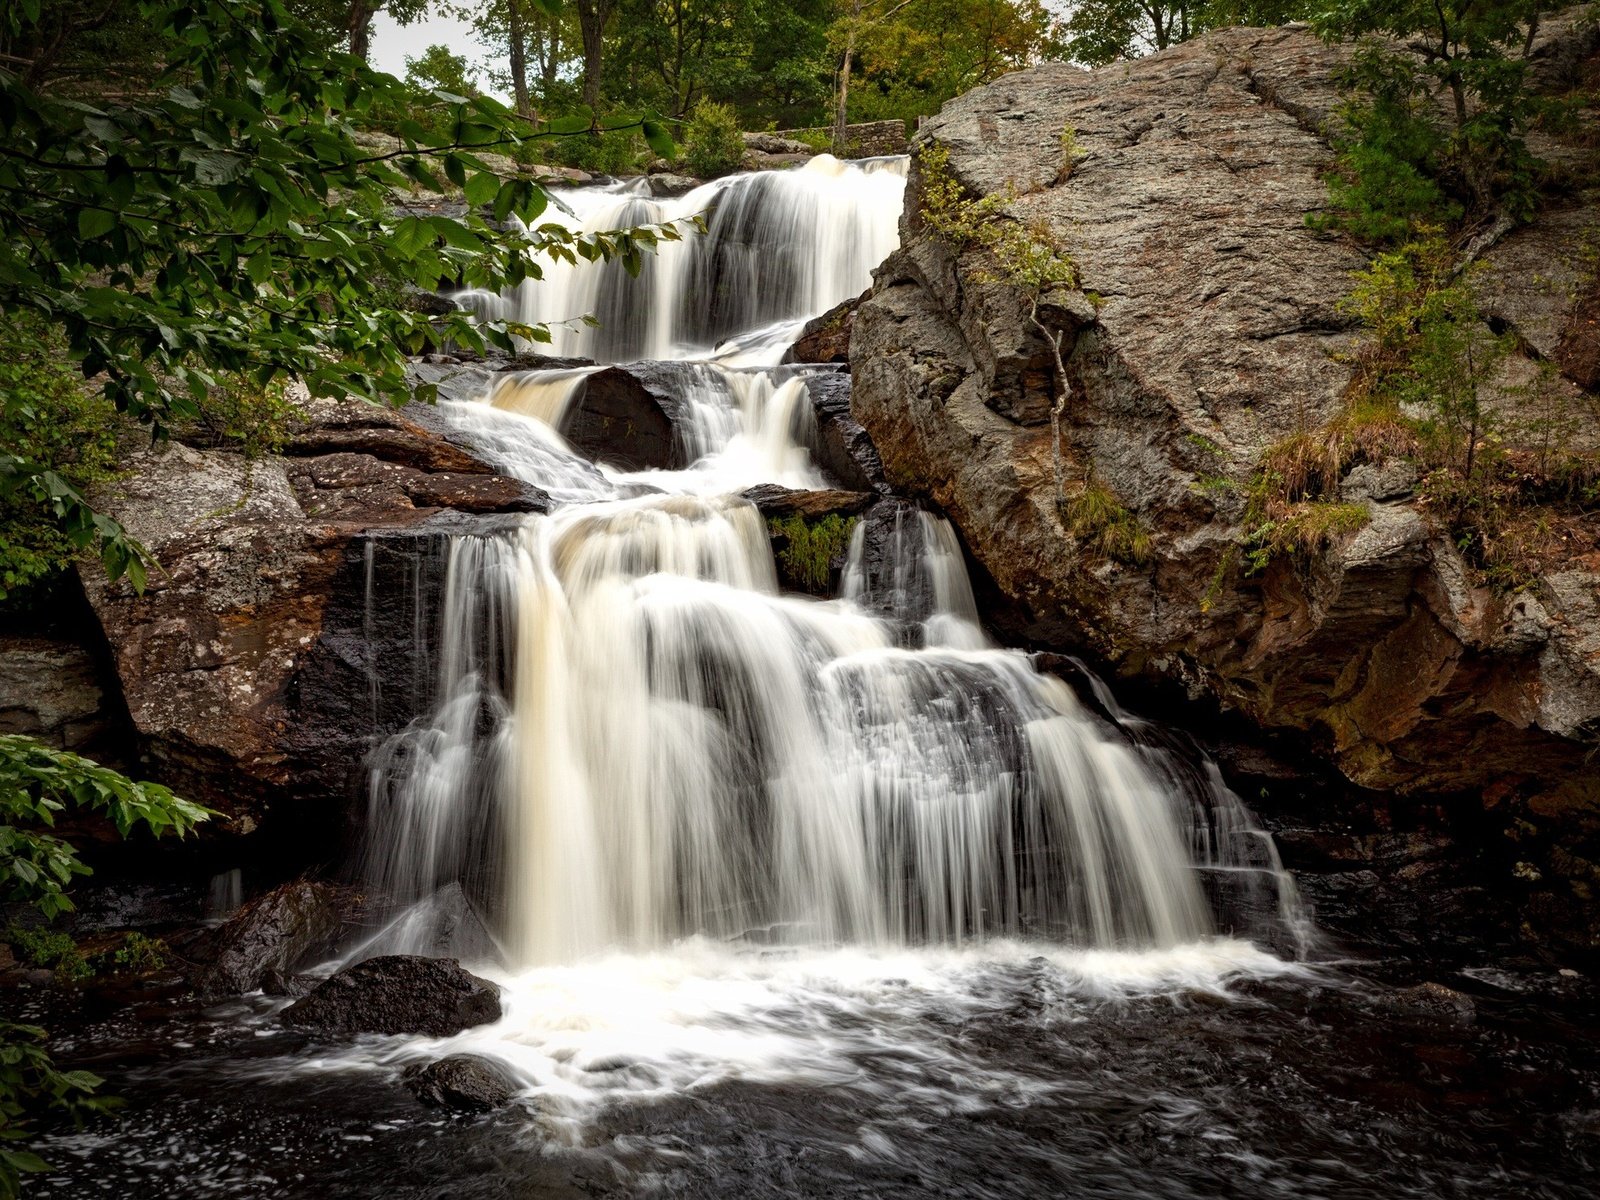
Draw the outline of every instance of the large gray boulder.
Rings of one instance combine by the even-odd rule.
[[[474,1027],[498,1021],[503,1014],[497,986],[466,971],[455,960],[403,955],[370,958],[338,972],[282,1012],[285,1023],[325,1034],[344,1036],[366,1033],[447,1037]]]
[[[1007,194],[1018,218],[1047,227],[1077,265],[1082,287],[1047,295],[1042,318],[1063,333],[1071,389],[1062,438],[1069,494],[1094,479],[1148,536],[1148,554],[1117,561],[1081,537],[1055,500],[1049,410],[1055,398],[1049,352],[1017,290],[999,281],[981,249],[955,250],[923,225],[921,168],[914,159],[899,250],[880,270],[852,331],[853,411],[881,453],[890,484],[938,503],[1011,607],[1011,634],[1094,655],[1123,675],[1165,682],[1296,738],[1364,787],[1480,797],[1562,845],[1548,862],[1576,888],[1600,877],[1584,829],[1600,815],[1600,790],[1587,763],[1600,740],[1600,555],[1590,546],[1509,596],[1486,588],[1419,495],[1416,476],[1379,462],[1346,480],[1344,501],[1362,506],[1366,523],[1315,554],[1284,555],[1254,578],[1240,569],[1249,483],[1265,450],[1294,432],[1319,429],[1342,411],[1358,334],[1338,304],[1366,259],[1352,242],[1307,225],[1327,203],[1328,124],[1340,98],[1332,77],[1350,53],[1299,28],[1221,30],[1155,56],[1090,72],[1054,63],[1011,75],[949,103],[919,136],[948,150],[952,174],[973,194]],[[1481,253],[1490,316],[1527,350],[1558,364],[1586,446],[1600,437],[1579,331],[1598,284],[1582,247],[1600,240],[1600,198],[1591,183]],[[1559,17],[1546,24],[1537,56],[1560,86],[1559,63],[1594,55],[1596,34]],[[1575,57],[1549,48],[1580,40]],[[1552,160],[1571,149],[1541,145]]]

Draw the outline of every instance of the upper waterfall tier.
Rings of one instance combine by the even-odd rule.
[[[460,292],[456,300],[487,318],[550,326],[550,353],[608,362],[712,357],[751,364],[775,362],[805,320],[866,289],[873,269],[897,247],[906,171],[903,157],[847,163],[823,154],[799,169],[735,175],[706,184],[680,197],[658,200],[638,193],[639,181],[600,188],[555,190],[547,218],[587,233],[675,222],[688,231],[682,242],[663,243],[633,278],[618,264],[547,264],[544,279],[531,280],[504,296],[481,292]],[[697,216],[706,223],[703,235],[686,227]]]

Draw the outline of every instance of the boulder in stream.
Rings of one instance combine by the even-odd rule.
[[[324,1034],[349,1036],[364,1033],[448,1037],[473,1027],[498,1021],[503,1014],[497,986],[464,970],[456,960],[396,955],[368,959],[336,973],[283,1012],[284,1022]]]
[[[403,1076],[404,1084],[424,1105],[471,1113],[487,1112],[507,1104],[517,1092],[517,1086],[497,1063],[481,1056],[462,1054],[408,1067]]]
[[[282,977],[300,963],[331,952],[344,925],[336,889],[327,884],[302,879],[284,884],[248,903],[207,937],[197,954],[203,963],[192,977],[193,985],[203,994],[237,994],[260,988],[269,976]]]

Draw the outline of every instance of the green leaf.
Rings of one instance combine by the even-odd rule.
[[[668,129],[662,124],[654,120],[646,119],[642,125],[642,133],[646,142],[654,153],[663,158],[672,159],[676,157],[677,149]]]
[[[500,179],[491,172],[483,171],[470,177],[465,184],[465,195],[469,204],[476,206],[492,203],[500,187]]]
[[[90,240],[103,236],[117,227],[116,214],[106,209],[85,207],[79,210],[77,221],[78,236],[86,240]]]

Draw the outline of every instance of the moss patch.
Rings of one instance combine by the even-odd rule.
[[[845,555],[859,518],[831,515],[809,522],[801,516],[768,519],[769,533],[774,542],[776,562],[783,577],[810,592],[820,593],[826,590],[833,562]]]

